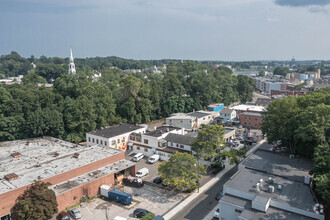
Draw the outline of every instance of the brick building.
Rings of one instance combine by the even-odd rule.
[[[10,211],[14,204],[18,196],[22,194],[35,180],[41,180],[52,184],[49,188],[54,190],[58,204],[58,210],[60,211],[79,202],[83,198],[94,196],[98,194],[100,185],[104,184],[113,186],[118,183],[124,176],[131,175],[135,176],[135,165],[132,161],[125,160],[125,152],[107,147],[98,145],[90,147],[85,147],[77,145],[54,138],[41,138],[6,142],[0,143],[0,159],[1,163],[0,176],[2,180],[0,183],[0,220],[10,217]]]
[[[242,112],[240,116],[240,123],[242,126],[254,129],[261,129],[263,117],[262,116],[260,113],[248,112]]]
[[[307,94],[306,93],[306,91],[291,91],[287,90],[283,91],[271,90],[271,97],[279,95],[293,96],[298,95],[298,96],[303,95]]]

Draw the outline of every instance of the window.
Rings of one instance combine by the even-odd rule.
[[[137,150],[140,150],[140,147],[137,147]]]
[[[96,141],[97,145],[99,142],[99,140],[97,138]]]
[[[131,140],[135,141],[135,137],[134,136],[130,136],[130,140]]]
[[[117,139],[117,143],[120,143],[120,139]]]
[[[241,210],[237,209],[235,209],[235,212],[239,213],[243,212]]]
[[[173,146],[173,143],[171,141],[171,146]]]
[[[179,147],[179,144],[176,144],[176,147]]]
[[[144,143],[147,144],[148,144],[148,139],[144,139]]]
[[[259,119],[255,118],[255,122],[256,121]]]
[[[182,123],[183,123],[182,119],[181,122]]]
[[[170,122],[172,122],[171,119]]]
[[[148,149],[146,148],[143,150],[146,152],[148,152]]]
[[[126,140],[126,138],[124,136],[122,139],[122,142],[125,142]]]
[[[95,143],[94,137],[92,140],[93,143]]]
[[[105,140],[104,145],[107,146],[107,141],[106,142]]]
[[[89,136],[88,141],[91,142],[91,138]]]
[[[180,145],[180,148],[184,148],[184,145]]]
[[[116,141],[114,139],[111,143],[111,145],[115,145],[116,143]]]
[[[136,137],[136,141],[141,142],[141,137]]]
[[[100,139],[100,144],[103,145],[103,141],[101,140]]]
[[[210,119],[210,116],[208,116],[208,119]]]

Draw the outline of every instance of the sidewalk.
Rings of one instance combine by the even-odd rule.
[[[165,220],[170,220],[174,216],[180,211],[183,209],[196,198],[200,195],[202,194],[210,188],[227,172],[236,165],[231,165],[230,166],[229,161],[226,160],[225,163],[226,166],[224,170],[223,170],[216,176],[204,185],[199,189],[199,193],[197,192],[195,192],[188,197],[179,204],[174,208],[163,216]]]

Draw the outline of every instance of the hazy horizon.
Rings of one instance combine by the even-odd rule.
[[[0,23],[2,27],[0,54],[6,55],[14,50],[24,57],[44,55],[48,57],[68,57],[70,45],[76,58],[117,56],[127,59],[147,60],[174,59],[209,61],[288,61],[294,56],[297,61],[318,60],[330,60],[330,29],[325,27],[330,27],[330,0],[234,0],[230,1],[220,0],[184,0],[180,1],[168,0],[124,0],[120,1],[108,0],[74,0],[70,1],[58,0],[2,0],[0,10]]]

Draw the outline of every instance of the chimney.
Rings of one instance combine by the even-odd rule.
[[[79,156],[79,153],[74,153],[73,157],[76,158],[80,157]]]
[[[12,153],[11,156],[15,158],[20,158],[21,156],[22,155],[18,152],[14,152],[16,153]]]

